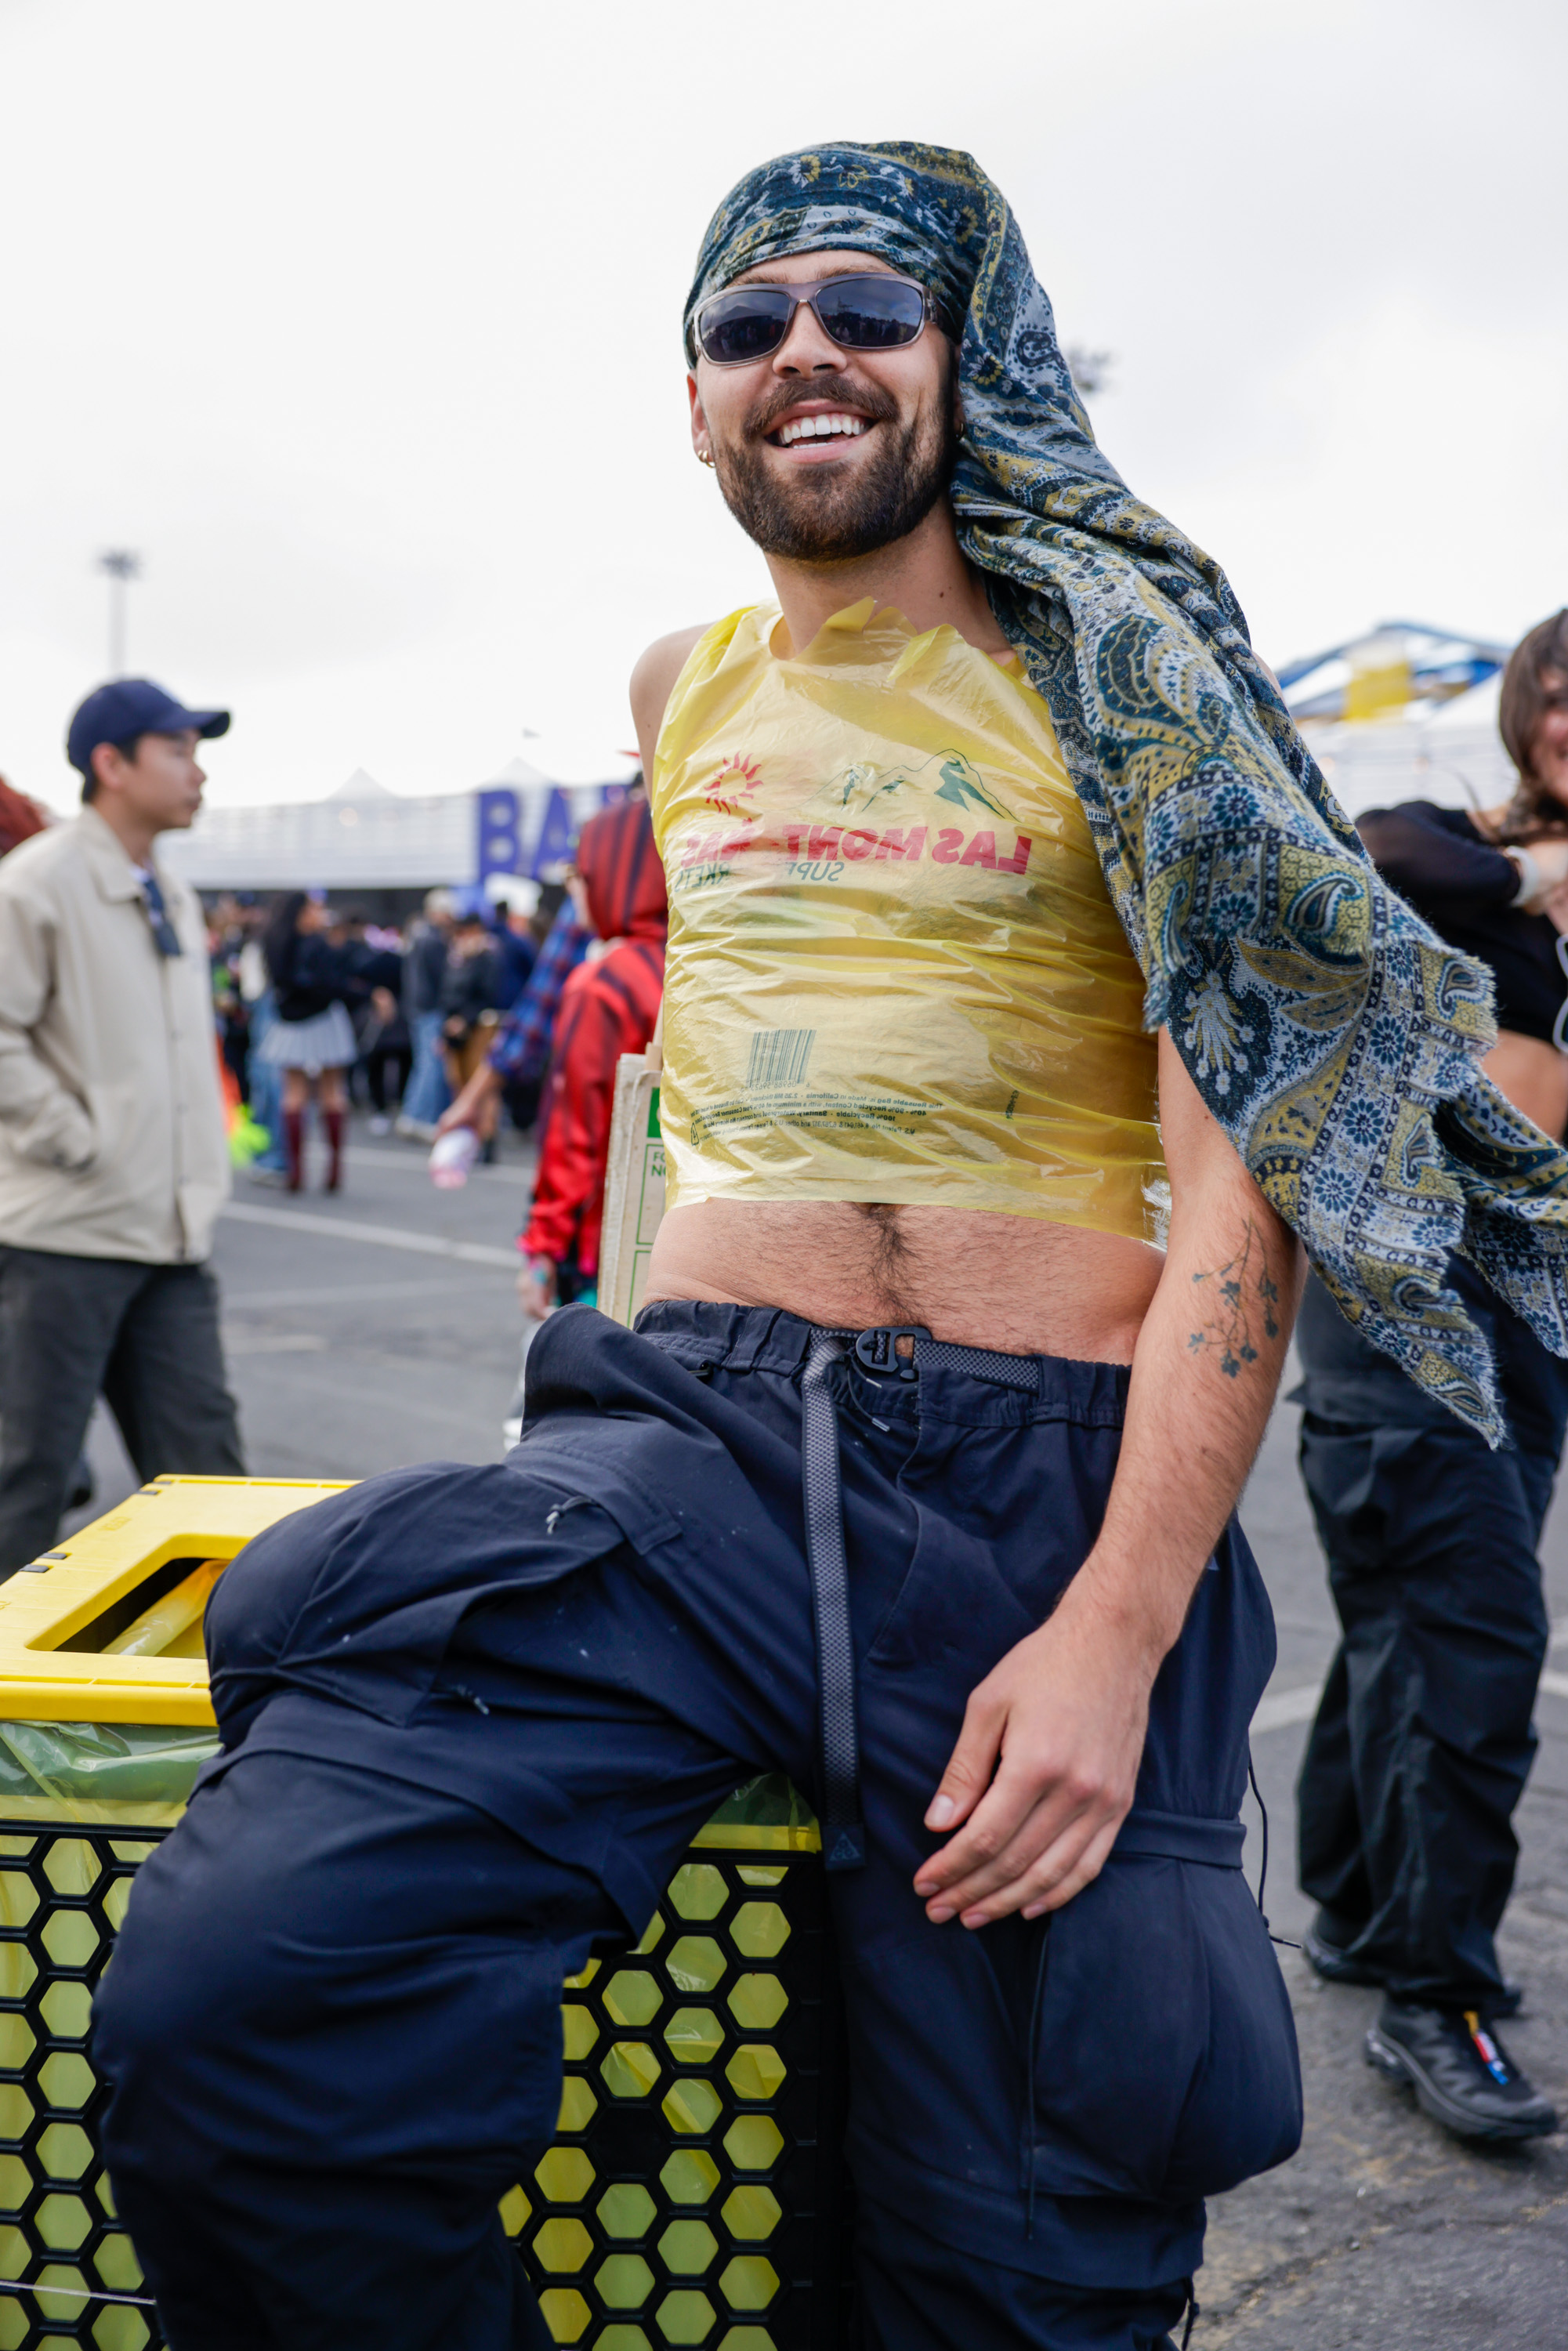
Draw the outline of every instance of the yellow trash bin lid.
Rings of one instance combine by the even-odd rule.
[[[172,1477],[159,1479],[0,1585],[0,1711],[6,1719],[214,1726],[206,1665],[199,1636],[201,1613],[215,1576],[255,1534],[353,1482]],[[172,1590],[183,1586],[183,1599],[167,1606]],[[164,1603],[162,1625],[153,1613]]]

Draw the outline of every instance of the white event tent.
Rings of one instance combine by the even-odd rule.
[[[205,810],[189,834],[164,836],[160,859],[201,891],[318,889],[334,893],[473,886],[495,873],[529,873],[564,856],[581,820],[621,793],[638,770],[635,760],[622,753],[530,737],[528,756],[516,757],[479,785],[421,795],[395,794],[361,768],[324,799]]]
[[[1353,818],[1374,807],[1418,797],[1448,806],[1485,807],[1509,799],[1516,780],[1496,727],[1505,645],[1416,623],[1391,622],[1359,639],[1280,669],[1285,700],[1341,804]]]

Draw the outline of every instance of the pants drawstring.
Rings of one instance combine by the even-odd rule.
[[[1269,1860],[1269,1817],[1258,1782],[1249,1746],[1248,1759],[1248,1777],[1253,1795],[1258,1804],[1261,1822],[1261,1847],[1260,1877],[1256,1898],[1262,1924],[1271,1941],[1283,1948],[1301,1949],[1301,1945],[1292,1939],[1274,1934],[1270,1928],[1264,1905]]]
[[[1258,1803],[1261,1821],[1261,1847],[1260,1876],[1256,1897],[1258,1908],[1266,1929],[1268,1922],[1265,1907],[1265,1898],[1269,1857],[1269,1823],[1267,1810],[1260,1793],[1249,1745],[1248,1758],[1248,1776],[1252,1793]]]
[[[1190,2345],[1195,2323],[1200,2315],[1200,2306],[1195,2293],[1193,2283],[1188,2281],[1186,2324],[1181,2340],[1180,2351],[1187,2351]]]
[[[865,1839],[860,1796],[854,1667],[841,1499],[837,1416],[829,1380],[831,1366],[845,1353],[845,1340],[837,1333],[815,1333],[802,1380],[802,1474],[807,1556],[810,1572],[819,1672],[819,1759],[823,1799],[822,1844],[825,1867],[830,1871],[861,1868],[865,1864]]]

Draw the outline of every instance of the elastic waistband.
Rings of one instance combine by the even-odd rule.
[[[1016,1354],[937,1341],[917,1326],[883,1325],[862,1331],[832,1329],[845,1343],[846,1360],[880,1385],[890,1403],[922,1391],[927,1405],[935,1399],[956,1417],[1065,1420],[1090,1426],[1120,1427],[1124,1417],[1129,1367],[1040,1354]],[[635,1331],[692,1371],[768,1372],[789,1378],[802,1370],[823,1327],[778,1309],[753,1309],[706,1301],[665,1301],[645,1307],[635,1321]]]

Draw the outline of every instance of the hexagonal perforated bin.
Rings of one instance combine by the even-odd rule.
[[[821,1860],[800,1831],[705,1830],[635,1951],[592,1964],[568,1985],[562,2014],[566,2067],[558,2141],[500,2208],[557,2341],[595,2351],[664,2351],[664,2346],[713,2346],[713,2351],[835,2351],[842,2316],[840,2164],[842,2075]],[[131,1876],[159,1834],[0,1823],[0,2351],[48,2351],[69,2344],[127,2351],[163,2343],[131,2242],[117,2222],[93,2128],[99,2093],[84,2049],[91,1994],[124,1910]]]
[[[569,1982],[563,2015],[567,2064],[558,2142],[501,2208],[537,2285],[555,2340],[612,2351],[661,2351],[661,2346],[716,2346],[719,2351],[823,2351],[839,2341],[841,2187],[837,2154],[841,2077],[825,1935],[825,1887],[817,1854],[719,1850],[698,1844],[674,1880],[636,1951],[591,1965]]]
[[[92,1991],[124,1911],[134,1869],[157,1841],[89,1827],[54,1832],[35,1825],[0,1830],[0,2346],[8,2351],[79,2343],[104,2351],[134,2351],[162,2341],[152,2309],[137,2306],[146,2289],[131,2242],[117,2223],[93,2126],[99,2089],[85,2053]],[[35,2294],[8,2293],[5,2286],[24,2280],[40,2289]]]

